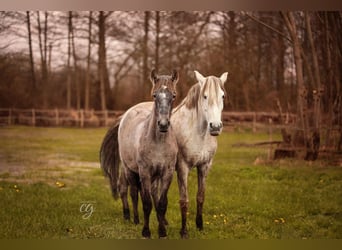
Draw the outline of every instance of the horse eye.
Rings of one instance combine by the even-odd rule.
[[[204,95],[204,99],[207,99],[207,95]]]
[[[153,98],[156,98],[156,93],[153,93],[152,97],[153,95]]]
[[[172,98],[173,97],[174,100],[176,98],[176,94],[173,94]]]
[[[224,96],[223,94],[222,99],[225,99],[225,95]]]

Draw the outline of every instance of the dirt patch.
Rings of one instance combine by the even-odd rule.
[[[56,181],[61,180],[66,181],[64,182],[72,183],[73,180],[82,178],[82,173],[88,173],[92,171],[100,168],[100,164],[97,162],[88,162],[78,161],[67,156],[58,154],[54,154],[52,155],[48,155],[37,159],[38,164],[33,165],[28,163],[27,164],[18,162],[19,163],[13,163],[6,161],[4,156],[0,155],[0,181],[14,182],[19,183],[28,183],[30,184],[40,182],[49,183],[47,184],[55,185]]]

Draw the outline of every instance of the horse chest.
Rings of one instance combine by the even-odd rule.
[[[212,159],[213,158],[216,151],[217,145],[216,141],[214,140],[198,140],[194,139],[196,140],[189,140],[180,147],[182,158],[187,162],[189,166],[196,166],[209,163]]]
[[[140,162],[145,165],[154,166],[162,166],[173,165],[175,164],[176,156],[178,151],[177,146],[175,143],[171,143],[165,142],[163,143],[151,143],[146,147],[142,149],[138,152],[138,157]]]

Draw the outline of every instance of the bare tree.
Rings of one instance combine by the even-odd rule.
[[[100,84],[101,109],[106,111],[107,107],[107,100],[106,89],[107,91],[110,95],[109,88],[109,82],[107,66],[106,55],[106,44],[105,40],[106,30],[106,19],[110,14],[111,13],[105,14],[104,11],[100,11],[98,19],[99,35],[99,39],[98,60],[98,72]]]
[[[70,27],[71,39],[72,51],[74,67],[74,81],[76,89],[76,108],[79,110],[81,107],[81,99],[80,86],[79,75],[78,62],[78,58],[76,53],[75,42],[74,28],[73,21],[73,12],[71,11],[69,12],[70,20]]]
[[[46,10],[44,13],[44,25],[42,29],[42,26],[40,17],[40,13],[38,10],[37,13],[38,35],[40,53],[41,61],[41,83],[42,83],[40,87],[42,92],[43,104],[41,104],[45,107],[47,107],[48,103],[48,92],[47,94],[48,87],[47,89],[48,83],[48,74],[47,55],[47,46],[48,48],[47,42],[48,36],[47,38],[48,32],[47,34],[48,28],[48,13]]]
[[[87,63],[86,75],[85,88],[85,109],[88,110],[90,106],[90,69],[91,51],[91,47],[92,41],[91,43],[92,35],[92,11],[89,11],[88,22],[88,44]]]
[[[302,51],[301,45],[298,34],[296,22],[293,12],[282,12],[283,17],[287,28],[291,37],[296,68],[297,90],[298,93],[297,98],[297,108],[299,116],[300,125],[302,129],[303,133],[303,143],[307,148],[307,150],[305,158],[309,160],[317,158],[317,149],[314,143],[317,137],[319,142],[319,135],[315,130],[313,135],[311,134],[309,128],[307,96],[308,96],[307,89],[304,84],[303,68]]]
[[[160,13],[161,12],[157,11],[155,13],[155,30],[156,34],[155,43],[155,54],[154,67],[156,71],[157,73],[159,69],[159,50],[160,44],[159,40],[160,32]]]
[[[142,86],[143,92],[142,90],[143,97],[142,95],[142,100],[144,100],[148,98],[148,94],[149,90],[148,85],[145,84],[148,78],[148,54],[149,56],[148,49],[149,31],[150,11],[145,11],[144,14],[144,30],[143,49],[143,65],[142,82]]]
[[[70,10],[68,13],[68,43],[67,62],[67,109],[70,109],[71,107],[71,68],[71,39],[72,21],[72,14]]]
[[[313,69],[314,67],[313,73],[314,71],[315,88],[318,89],[321,87],[321,82],[319,70],[318,60],[317,53],[314,42],[312,32],[311,24],[310,20],[310,16],[308,12],[305,12],[305,14],[306,28],[309,42],[312,56],[313,60]]]
[[[36,90],[37,87],[35,74],[34,57],[33,59],[32,41],[31,23],[30,16],[30,12],[28,11],[26,11],[26,16],[28,35],[29,55],[30,59],[30,69],[31,73],[32,89],[33,91]]]

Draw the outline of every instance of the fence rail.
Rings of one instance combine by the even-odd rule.
[[[117,111],[107,110],[103,111],[87,110],[82,110],[50,109],[8,109],[0,108],[0,125],[19,125],[42,126],[50,126],[93,127],[108,126],[113,123],[115,119],[119,117],[125,111]]]
[[[32,109],[0,108],[0,125],[18,125],[41,126],[58,126],[81,127],[92,127],[111,126],[118,117],[125,112],[122,110],[106,110],[102,111],[90,110],[78,110],[70,109],[72,110],[60,109]],[[260,124],[268,124],[271,122],[275,125],[281,123],[281,120],[291,123],[295,120],[295,115],[291,114],[287,114],[281,119],[279,114],[275,112],[222,112],[222,118],[224,125],[252,124],[253,129]]]

